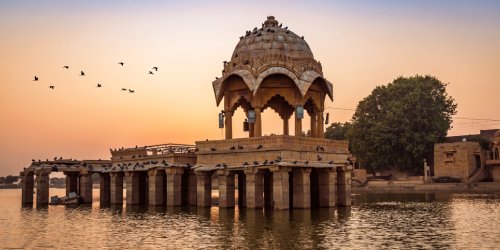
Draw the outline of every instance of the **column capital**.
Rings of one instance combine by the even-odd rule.
[[[269,167],[269,169],[271,172],[291,172],[292,170],[292,168],[281,166],[273,166]]]
[[[52,172],[51,169],[52,168],[38,168],[40,169],[35,169],[34,172],[34,174],[38,176],[43,175],[48,175]]]
[[[247,174],[262,174],[262,170],[254,168],[247,168],[249,169],[244,169],[244,173]]]
[[[217,175],[222,176],[229,176],[233,175],[233,176],[235,175],[234,171],[232,171],[225,169],[218,169],[220,170],[216,170]]]
[[[337,166],[336,171],[339,172],[351,172],[353,169],[353,167],[349,165],[346,165],[342,166]]]
[[[153,168],[148,170],[148,176],[155,176],[160,175],[165,173],[165,169],[163,168]]]
[[[296,168],[293,168],[292,171],[294,172],[309,173],[311,172],[312,168],[309,168],[300,167]]]
[[[172,175],[172,174],[176,174],[180,175],[184,173],[185,168],[179,167],[167,167],[165,170],[166,173]]]
[[[211,171],[196,171],[195,169],[194,173],[195,171],[196,176],[210,176],[214,173]]]
[[[124,173],[122,172],[110,172],[110,176],[113,177],[124,176]]]

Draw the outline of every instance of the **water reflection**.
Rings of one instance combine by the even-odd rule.
[[[0,223],[10,227],[0,227],[0,248],[163,248],[174,249],[197,248],[241,248],[245,249],[268,248],[277,249],[318,248],[327,249],[350,248],[468,248],[495,248],[500,242],[497,236],[500,231],[500,208],[498,194],[438,194],[434,193],[420,194],[375,194],[354,196],[355,206],[334,208],[287,210],[281,211],[232,208],[228,209],[218,208],[108,205],[100,206],[98,202],[88,206],[66,207],[62,206],[28,207],[20,205],[20,192],[0,190]]]

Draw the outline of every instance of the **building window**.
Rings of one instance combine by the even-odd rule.
[[[494,152],[495,156],[494,154],[495,157],[493,158],[497,160],[500,159],[499,155],[499,151],[498,148],[495,148],[495,154]]]
[[[446,152],[445,155],[445,162],[448,163],[453,163],[454,161],[454,152]]]

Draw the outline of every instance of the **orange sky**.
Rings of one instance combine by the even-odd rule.
[[[354,109],[359,101],[368,95],[375,86],[388,83],[399,75],[430,74],[449,84],[448,91],[458,103],[458,117],[499,119],[500,55],[500,3],[493,1],[438,1],[382,1],[375,3],[371,1],[336,1],[236,2],[192,1],[175,2],[151,1],[121,1],[117,3],[97,1],[8,1],[0,2],[0,111],[2,116],[0,124],[0,176],[17,173],[33,159],[44,159],[59,156],[82,159],[109,158],[109,148],[156,144],[171,142],[194,144],[194,140],[221,139],[221,131],[217,127],[217,114],[221,108],[216,106],[211,83],[222,71],[222,61],[229,59],[240,35],[262,23],[267,15],[273,15],[296,33],[305,37],[317,60],[321,61],[325,77],[334,84],[334,100],[325,106]],[[481,129],[500,128],[500,122],[477,122],[456,119],[450,135],[477,133]],[[280,133],[282,124],[271,109],[263,113],[263,134]],[[353,111],[329,110],[331,121],[349,121]],[[242,137],[243,112],[239,109],[234,120],[234,136]],[[160,67],[156,75],[147,75],[152,66]],[[120,92],[122,87],[136,90],[135,94]],[[85,70],[87,77],[78,76],[80,70]],[[39,82],[32,82],[34,74],[40,78]],[[124,68],[118,65],[119,60],[125,62]],[[70,65],[70,70],[63,69],[62,65]],[[49,90],[48,85],[55,85],[55,90]],[[99,82],[103,87],[95,88]]]

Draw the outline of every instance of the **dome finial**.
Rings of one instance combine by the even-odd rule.
[[[273,27],[278,26],[279,22],[277,20],[276,21],[274,16],[267,16],[267,20],[264,23],[265,27]]]

